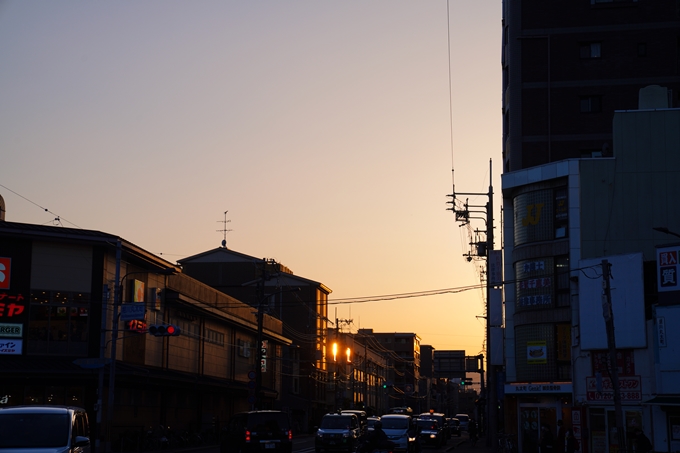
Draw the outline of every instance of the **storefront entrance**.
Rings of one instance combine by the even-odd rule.
[[[590,408],[589,413],[590,439],[589,438],[590,453],[618,453],[620,450],[616,425],[616,420],[614,408]],[[641,409],[624,409],[624,414],[627,449],[629,451],[633,450],[633,444],[635,436],[635,428],[642,428],[642,413]]]
[[[518,440],[519,450],[524,453],[547,453],[540,451],[541,440],[544,439],[554,445],[557,433],[557,411],[555,406],[539,406],[521,405],[519,410],[520,414],[519,439]]]

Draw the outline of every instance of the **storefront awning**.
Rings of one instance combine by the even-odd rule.
[[[654,397],[649,400],[643,402],[642,404],[656,405],[665,406],[676,406],[680,407],[680,395],[659,395]]]

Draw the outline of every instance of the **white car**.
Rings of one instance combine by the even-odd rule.
[[[405,452],[414,451],[416,439],[409,436],[409,429],[411,426],[411,417],[407,415],[397,414],[388,414],[382,416],[380,420],[382,424],[382,428],[389,440],[395,444],[394,451]]]
[[[467,414],[455,414],[457,415],[453,416],[459,420],[460,428],[461,431],[468,431],[469,423],[469,415]]]
[[[35,406],[16,406],[0,408],[0,450],[4,453],[20,453],[24,452],[39,453],[70,453],[75,452],[90,453],[90,437],[87,414],[83,408],[64,406]]]

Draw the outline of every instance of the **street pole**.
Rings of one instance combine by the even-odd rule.
[[[491,331],[492,327],[490,313],[492,291],[494,282],[491,281],[491,271],[490,257],[494,248],[493,196],[492,162],[490,158],[489,165],[489,189],[487,193],[455,193],[455,186],[451,196],[453,201],[447,202],[453,206],[447,209],[454,212],[456,220],[468,225],[472,217],[469,213],[474,212],[485,214],[484,219],[486,223],[486,301],[486,329],[487,373],[486,380],[487,384],[486,413],[487,433],[486,440],[488,448],[496,445],[496,441],[499,422],[496,365],[493,365],[494,360],[492,356]],[[466,202],[463,209],[456,209],[456,195],[465,195],[476,196],[485,195],[489,198],[485,206],[471,206],[478,208],[484,208],[484,211],[470,211],[470,205]],[[468,261],[472,260],[472,253],[467,255]]]
[[[491,298],[493,287],[493,283],[491,280],[491,273],[490,258],[494,249],[494,230],[493,207],[492,165],[490,160],[490,182],[488,195],[487,214],[487,248],[486,267],[487,271],[486,275],[487,281],[486,307],[487,333],[487,368],[489,375],[487,378],[487,386],[489,397],[489,425],[490,435],[486,435],[487,447],[495,446],[498,429],[498,415],[497,374],[497,368],[493,363],[491,337],[491,331],[492,327],[490,310]]]
[[[618,370],[616,354],[616,348],[614,324],[614,318],[611,299],[610,276],[610,271],[611,265],[606,259],[602,261],[602,269],[604,292],[602,297],[603,317],[604,315],[609,355],[609,371],[613,392],[617,430],[618,447],[620,452],[626,452],[626,443],[625,428],[619,383]]]
[[[116,248],[114,301],[112,314],[111,353],[111,362],[109,365],[109,378],[108,389],[107,412],[106,452],[110,453],[112,448],[111,441],[111,432],[113,415],[114,393],[115,372],[117,349],[118,325],[118,310],[122,299],[120,281],[122,246],[120,238],[118,238]]]

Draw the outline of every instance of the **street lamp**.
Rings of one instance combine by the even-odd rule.
[[[107,409],[107,431],[106,435],[107,445],[107,451],[111,452],[111,428],[112,424],[116,366],[117,346],[119,323],[119,309],[122,303],[122,292],[124,281],[129,275],[136,274],[147,274],[170,275],[177,273],[176,269],[172,267],[153,271],[132,271],[125,274],[118,280],[120,273],[121,244],[119,239],[117,247],[116,266],[116,286],[114,292],[114,302],[112,315],[111,348],[109,371],[109,379]],[[101,418],[104,368],[100,367],[99,390],[97,412],[97,421],[99,425],[99,434],[101,437]],[[106,348],[106,342],[102,346],[102,355]],[[107,316],[103,310],[102,317]],[[105,321],[101,322],[105,327]]]
[[[656,231],[664,233],[670,235],[678,237],[680,237],[680,234],[677,233],[669,230],[667,227],[653,227],[652,229]]]

